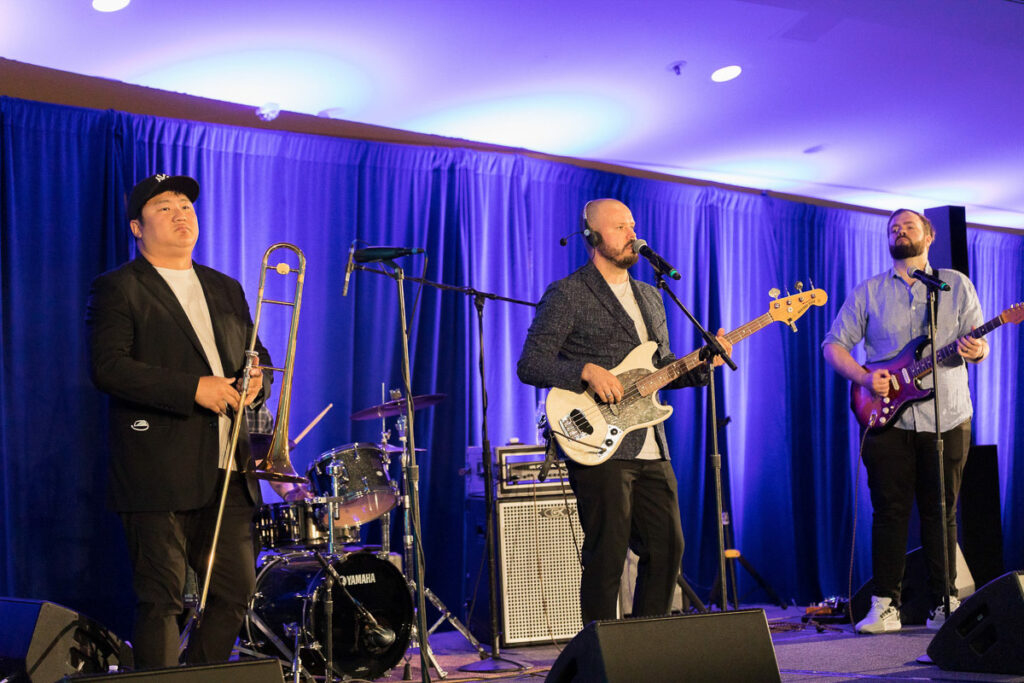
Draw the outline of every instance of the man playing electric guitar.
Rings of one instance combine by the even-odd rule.
[[[541,387],[558,387],[577,392],[589,389],[599,401],[614,405],[622,400],[625,388],[611,371],[638,345],[649,340],[658,343],[653,363],[659,368],[675,360],[669,348],[665,310],[658,290],[629,276],[628,269],[636,263],[634,221],[628,206],[614,199],[598,199],[586,204],[580,224],[592,260],[569,276],[548,286],[527,336],[517,369],[522,382]],[[580,599],[583,622],[615,618],[619,582],[629,547],[640,556],[633,609],[634,617],[668,613],[684,548],[674,472],[669,462],[662,423],[626,434],[611,459],[591,467],[567,462],[570,482],[577,499],[579,518],[584,534]],[[708,378],[705,364],[677,378],[668,388],[707,384]],[[733,346],[719,329],[718,340],[729,354]]]
[[[864,440],[863,453],[873,509],[872,532],[872,565],[875,588],[869,614],[855,626],[859,632],[876,633],[900,630],[899,602],[912,504],[916,495],[921,523],[921,537],[927,563],[933,610],[927,626],[937,629],[944,620],[942,528],[946,530],[949,550],[950,609],[957,608],[955,581],[956,502],[970,439],[972,408],[964,359],[977,364],[988,355],[987,341],[968,335],[984,321],[975,288],[967,277],[956,270],[932,270],[928,263],[928,250],[934,239],[934,230],[928,218],[904,208],[893,212],[887,224],[889,249],[894,267],[859,283],[849,295],[822,344],[825,360],[844,377],[885,401],[895,384],[907,381],[883,366],[869,371],[852,357],[850,350],[863,339],[869,365],[893,358],[912,340],[928,332],[927,285],[912,276],[919,269],[947,283],[950,291],[939,291],[936,342],[940,347],[955,343],[957,352],[939,364],[939,400],[944,452],[947,520],[941,522],[933,404],[929,401],[910,402],[885,430],[870,429]],[[930,388],[934,377],[930,374],[920,380],[922,388]],[[883,415],[880,410],[868,427],[878,427]]]

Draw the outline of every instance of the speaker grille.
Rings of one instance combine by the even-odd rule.
[[[510,645],[571,639],[582,627],[579,603],[579,586],[581,570],[577,553],[577,544],[582,544],[583,536],[578,520],[575,498],[570,497],[567,502],[560,496],[533,500],[499,501],[497,505],[500,548],[503,630],[505,644]]]

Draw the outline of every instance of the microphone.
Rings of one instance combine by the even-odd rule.
[[[347,296],[350,279],[353,269],[354,264],[353,260],[354,256],[356,241],[354,240],[350,247],[345,274],[343,290],[343,297]]]
[[[389,628],[376,625],[372,627],[365,629],[364,633],[368,642],[369,649],[373,650],[382,651],[394,643],[396,636],[395,631]]]
[[[365,606],[351,594],[342,578],[320,552],[315,551],[315,557],[353,605],[356,610],[357,618],[361,621],[366,638],[371,649],[375,648],[382,651],[393,643],[397,637],[394,630],[380,625]]]
[[[387,246],[379,246],[354,250],[354,261],[360,263],[370,263],[386,261],[405,256],[424,253],[424,249],[420,248],[411,248]]]
[[[659,274],[666,274],[674,280],[679,280],[681,277],[680,273],[652,249],[647,244],[645,240],[641,239],[636,239],[632,245],[633,252],[645,257]]]
[[[568,239],[572,236],[583,232],[583,230],[576,230],[560,238],[559,242],[560,246],[564,247],[568,244]]]
[[[919,280],[929,287],[942,291],[950,291],[950,287],[947,283],[940,279],[935,275],[931,275],[920,269],[910,268],[907,273],[911,277]]]

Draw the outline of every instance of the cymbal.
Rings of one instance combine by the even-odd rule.
[[[351,415],[351,420],[362,420],[375,419],[400,415],[405,412],[405,399],[397,399],[361,410]],[[446,394],[429,394],[412,397],[413,409],[417,410],[438,404],[446,398]]]

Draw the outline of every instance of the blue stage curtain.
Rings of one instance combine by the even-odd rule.
[[[401,360],[396,283],[381,275],[357,270],[347,298],[341,297],[345,266],[351,241],[423,247],[429,256],[401,260],[407,274],[535,302],[549,283],[586,262],[579,235],[560,248],[558,238],[578,229],[583,202],[600,195],[621,198],[632,208],[639,232],[685,274],[672,288],[702,323],[731,330],[769,311],[771,287],[794,292],[797,280],[828,292],[828,304],[809,308],[792,330],[777,322],[735,345],[739,372],[716,371],[720,434],[734,543],[784,598],[805,602],[846,591],[854,508],[858,513],[854,587],[869,576],[870,507],[857,453],[857,430],[848,409],[847,386],[821,358],[820,341],[853,284],[888,267],[883,217],[709,187],[623,176],[510,154],[353,141],[57,106],[4,98],[0,102],[0,390],[3,536],[0,593],[62,602],[127,633],[131,622],[130,572],[118,522],[105,508],[106,403],[89,382],[84,343],[84,304],[92,277],[134,256],[123,200],[135,180],[156,171],[196,176],[203,188],[197,204],[201,233],[195,259],[238,278],[254,304],[264,248],[287,241],[304,249],[308,262],[296,356],[291,418],[293,436],[331,401],[335,407],[293,452],[295,468],[302,472],[324,452],[354,442],[380,439],[380,421],[352,422],[350,413],[380,402],[382,388],[399,388]],[[406,284],[414,393],[447,393],[444,403],[416,412],[415,441],[426,450],[419,458],[427,584],[458,614],[463,602],[464,546],[464,461],[467,447],[482,440],[477,307],[472,296]],[[992,358],[974,372],[977,442],[999,444],[1007,560],[1021,567],[1024,530],[1015,509],[1024,475],[1024,444],[1015,438],[1022,355],[1019,328],[1009,326],[992,333]],[[707,391],[688,388],[661,396],[676,410],[667,427],[687,542],[683,568],[698,586],[710,587],[718,564],[707,448]],[[482,313],[491,446],[535,440],[535,411],[543,393],[518,383],[514,367],[534,310],[529,307],[485,299]],[[1019,235],[971,230],[970,247],[979,294],[989,318],[1023,296],[1024,240]],[[289,312],[267,307],[260,335],[277,361],[283,357]],[[683,315],[667,303],[673,348],[682,356],[701,344]],[[268,294],[288,297],[287,279],[270,273]],[[651,269],[641,262],[633,274],[650,282]]]

